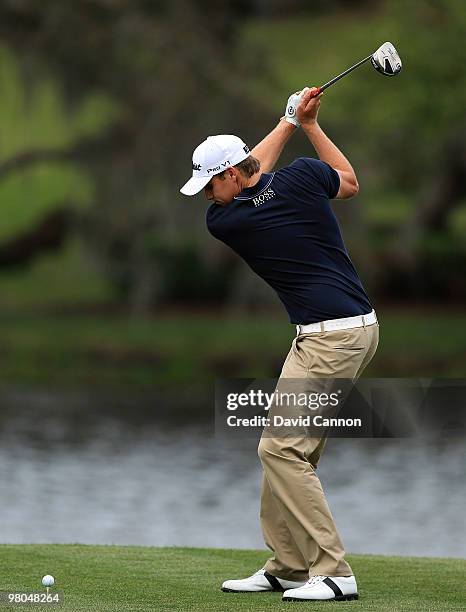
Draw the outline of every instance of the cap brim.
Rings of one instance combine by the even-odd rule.
[[[185,195],[190,196],[194,195],[200,192],[207,184],[211,178],[209,175],[208,177],[193,177],[187,181],[187,182],[180,190],[181,193]]]

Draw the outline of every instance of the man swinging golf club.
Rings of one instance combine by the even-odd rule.
[[[317,87],[289,96],[285,114],[276,127],[251,152],[240,138],[230,135],[210,136],[194,150],[193,175],[180,191],[186,195],[194,195],[203,189],[211,205],[206,213],[209,232],[234,250],[277,292],[298,332],[282,370],[280,379],[341,378],[356,379],[374,356],[378,341],[377,319],[344,245],[337,220],[328,200],[352,198],[358,191],[358,183],[352,165],[320,128],[317,119],[322,96]],[[274,553],[264,567],[248,578],[223,582],[222,589],[226,592],[284,591],[283,600],[337,600],[358,599],[357,586],[315,470],[326,439],[302,436],[283,438],[263,435],[258,450],[264,473],[261,496],[261,524],[266,544]],[[300,125],[320,159],[303,157],[275,172],[271,171],[290,136]]]

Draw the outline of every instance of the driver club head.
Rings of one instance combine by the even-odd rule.
[[[371,57],[371,62],[373,66],[377,71],[386,76],[395,76],[402,70],[402,62],[393,44],[389,42],[385,42],[375,51]]]

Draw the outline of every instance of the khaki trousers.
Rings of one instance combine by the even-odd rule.
[[[351,568],[344,558],[345,552],[328,505],[319,479],[315,471],[326,440],[303,436],[297,437],[269,437],[263,434],[258,448],[258,452],[263,468],[260,517],[264,540],[274,554],[266,563],[265,569],[274,576],[293,581],[305,581],[312,575],[339,576],[353,575]],[[295,338],[282,370],[278,386],[283,378],[358,378],[375,353],[378,343],[379,329],[376,323],[365,327],[300,335]]]

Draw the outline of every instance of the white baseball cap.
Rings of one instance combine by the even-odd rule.
[[[204,188],[213,176],[222,172],[228,168],[237,164],[245,159],[250,155],[250,151],[248,147],[239,137],[232,135],[217,135],[210,136],[195,149],[193,154],[192,161],[193,175],[179,191],[185,195],[190,196],[197,194]]]

